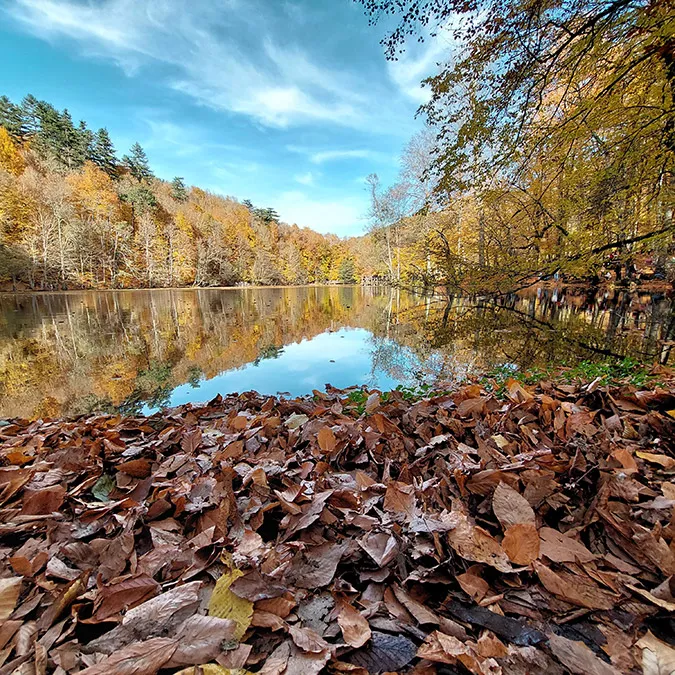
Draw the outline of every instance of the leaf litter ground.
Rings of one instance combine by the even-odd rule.
[[[0,675],[58,673],[121,675],[162,672],[222,674],[309,675],[325,672],[359,675],[366,673],[595,674],[675,672],[675,520],[675,400],[673,381],[657,390],[543,383],[526,388],[511,379],[501,399],[474,384],[447,395],[411,402],[398,393],[369,392],[364,409],[344,392],[332,389],[308,399],[284,400],[247,393],[145,417],[91,416],[69,421],[6,420],[0,427],[0,556]]]

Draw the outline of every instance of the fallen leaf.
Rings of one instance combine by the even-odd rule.
[[[636,451],[636,456],[649,462],[657,464],[661,466],[666,469],[672,469],[675,465],[675,459],[662,454],[656,454],[640,451]]]
[[[584,642],[570,640],[561,636],[549,634],[549,645],[556,658],[567,668],[576,675],[620,675],[618,670],[609,664],[603,661],[594,654]]]
[[[384,500],[384,510],[404,516],[410,519],[414,517],[415,513],[415,491],[413,486],[411,485],[396,481],[390,481],[387,487]]]
[[[534,525],[536,521],[534,512],[528,501],[515,490],[501,481],[494,491],[492,503],[493,510],[505,531],[513,525],[527,523]]]
[[[10,617],[16,606],[20,594],[22,579],[21,577],[9,577],[0,579],[0,621],[5,621]]]
[[[347,644],[355,648],[362,647],[371,637],[371,630],[368,622],[359,611],[346,602],[341,602],[339,612],[337,618],[344,640]]]
[[[528,565],[539,557],[540,543],[538,531],[533,523],[518,523],[511,526],[506,530],[502,543],[502,547],[511,561],[516,564],[521,565]]]
[[[635,644],[642,649],[642,661],[643,675],[672,675],[675,671],[675,649],[669,645],[658,639],[649,631]]]
[[[230,568],[225,571],[217,581],[209,602],[208,611],[209,616],[217,617],[221,619],[229,619],[235,623],[234,639],[239,642],[251,623],[253,611],[253,604],[250,600],[237,596],[230,588],[233,582],[243,575],[242,571],[235,568]]]
[[[471,524],[466,516],[461,513],[456,513],[456,527],[448,532],[449,543],[461,556],[467,560],[489,564],[501,572],[509,572],[513,571],[508,558],[498,541],[482,528]]]
[[[560,563],[569,562],[577,562],[584,563],[593,561],[595,557],[582,543],[554,529],[546,527],[542,527],[539,531],[540,541],[540,553],[554,562]]]
[[[535,560],[533,564],[543,586],[550,592],[560,597],[569,603],[590,609],[603,609],[608,610],[613,608],[617,600],[616,596],[600,588],[589,580],[585,580],[578,576],[565,573],[557,573]]]
[[[370,673],[398,672],[413,660],[416,654],[416,646],[411,640],[402,635],[391,635],[373,630],[371,641],[364,646],[345,657],[348,662],[365,669]]]
[[[310,628],[293,625],[289,627],[289,633],[296,646],[306,652],[319,653],[323,653],[328,649],[328,645],[323,638]]]
[[[317,435],[317,440],[321,449],[324,453],[329,454],[335,449],[337,442],[335,435],[331,428],[327,426],[323,426],[319,431]]]

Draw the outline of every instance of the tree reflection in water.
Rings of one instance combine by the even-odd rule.
[[[584,359],[630,356],[651,362],[669,363],[675,332],[672,299],[663,294],[634,293],[580,289],[534,289],[497,298],[429,297],[400,290],[352,287],[303,287],[231,290],[205,289],[85,292],[0,296],[0,416],[21,416],[75,414],[96,410],[121,410],[130,412],[203,399],[221,387],[234,386],[304,394],[329,382],[387,387],[421,381],[450,382],[503,363],[532,368]]]

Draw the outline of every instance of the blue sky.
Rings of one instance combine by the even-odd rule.
[[[387,63],[379,43],[387,25],[369,26],[361,6],[350,0],[33,0],[0,1],[0,92],[18,102],[27,92],[70,111],[75,120],[85,119],[91,128],[108,127],[120,157],[136,139],[145,147],[156,175],[165,178],[182,175],[187,182],[218,193],[276,208],[284,221],[343,236],[361,233],[366,226],[367,198],[362,179],[373,171],[386,183],[395,179],[400,151],[422,122],[414,114],[427,95],[418,82],[433,71],[447,48],[438,40],[413,45],[400,61]]]

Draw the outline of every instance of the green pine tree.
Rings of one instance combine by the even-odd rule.
[[[120,199],[131,205],[131,226],[135,228],[135,222],[137,218],[147,213],[157,206],[157,201],[154,194],[146,187],[140,185],[133,186],[120,194]]]
[[[21,103],[20,107],[27,135],[30,136],[36,135],[40,130],[40,119],[38,114],[40,103],[33,95],[29,94],[24,97]]]
[[[91,149],[90,159],[102,170],[106,172],[110,177],[115,178],[118,176],[118,162],[113,144],[106,128],[101,128],[95,133]]]
[[[140,144],[137,142],[130,148],[130,155],[124,155],[122,162],[128,169],[132,176],[140,182],[144,180],[148,180],[154,176],[150,169],[147,155]]]
[[[22,140],[29,134],[21,107],[16,105],[5,95],[0,98],[0,125],[5,127],[7,130],[15,139]]]
[[[183,177],[177,177],[172,180],[171,185],[171,195],[174,200],[181,202],[186,202],[188,199],[188,193]]]

